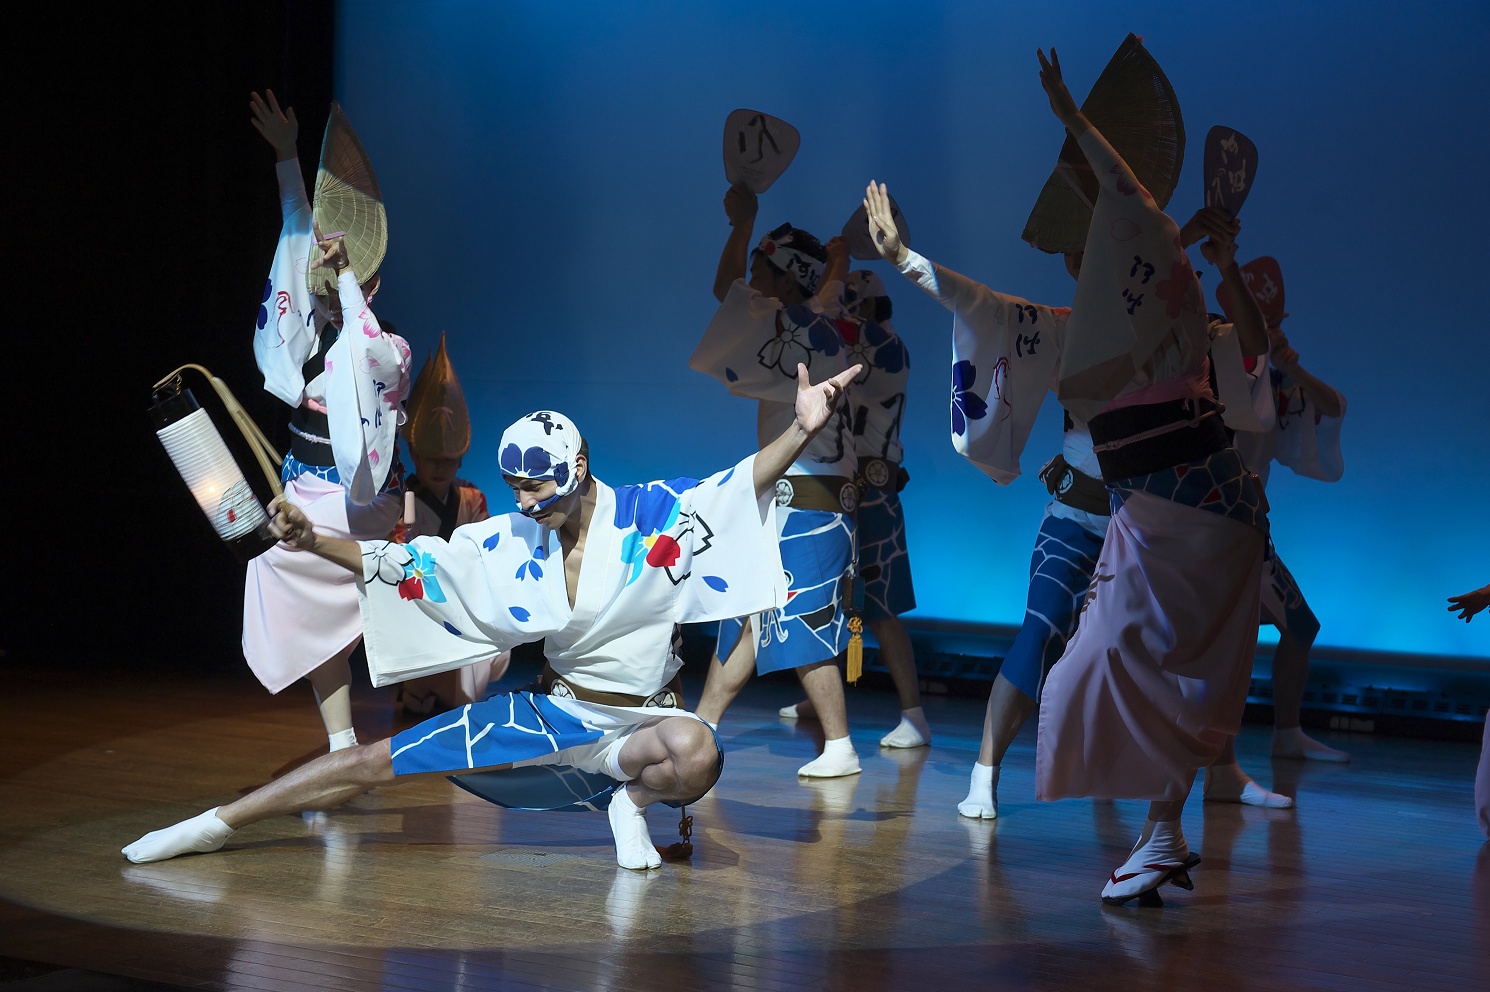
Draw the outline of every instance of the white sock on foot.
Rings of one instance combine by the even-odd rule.
[[[778,711],[779,717],[787,719],[798,719],[800,715],[798,709],[800,703],[781,707]]]
[[[1189,863],[1190,853],[1182,832],[1180,820],[1146,822],[1138,842],[1126,862],[1113,872],[1102,893],[1103,900],[1118,900],[1130,898],[1147,890],[1158,887],[1168,875]]]
[[[1272,752],[1272,757],[1302,760],[1311,760],[1338,763],[1347,763],[1351,760],[1349,753],[1329,747],[1303,733],[1301,728],[1274,729]]]
[[[820,756],[798,769],[798,776],[830,778],[858,774],[861,770],[859,760],[849,737],[825,741],[824,750]]]
[[[650,837],[643,809],[636,806],[629,796],[627,787],[623,785],[613,793],[608,812],[609,819],[616,846],[617,863],[624,868],[639,870],[660,867],[663,862]]]
[[[1241,770],[1238,763],[1207,767],[1204,790],[1204,800],[1215,802],[1230,802],[1268,808],[1291,808],[1295,801],[1287,796],[1269,791],[1260,786]]]
[[[330,734],[328,738],[331,752],[333,752],[355,746],[359,743],[353,728]]]
[[[971,775],[970,788],[967,798],[958,804],[958,812],[961,816],[976,819],[993,819],[998,816],[996,790],[1000,767],[975,763]]]
[[[235,831],[216,816],[219,808],[215,808],[161,830],[152,831],[121,850],[124,856],[134,863],[146,863],[164,860],[188,853],[208,853],[218,850]]]
[[[899,725],[881,739],[879,746],[893,748],[914,748],[929,745],[931,734],[922,707],[917,707],[903,711]]]

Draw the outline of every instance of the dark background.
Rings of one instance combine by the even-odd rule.
[[[50,7],[6,19],[11,183],[6,207],[11,300],[19,301],[14,364],[6,377],[16,444],[5,500],[15,566],[5,581],[0,639],[7,665],[86,665],[123,663],[220,668],[239,667],[243,568],[215,537],[157,442],[146,414],[152,383],[182,363],[198,362],[225,380],[281,451],[287,446],[286,407],[263,391],[252,355],[251,326],[280,225],[272,151],[249,123],[248,94],[269,87],[298,109],[302,162],[313,168],[332,93],[335,4],[329,0],[268,2]],[[206,407],[216,405],[210,387],[198,380],[190,385]]]

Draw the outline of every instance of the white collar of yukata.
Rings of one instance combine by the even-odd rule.
[[[763,254],[774,267],[789,274],[809,293],[814,292],[826,264],[795,248],[791,242],[791,225],[787,223],[764,235],[755,250]]]
[[[505,475],[520,479],[553,480],[556,484],[555,498],[566,496],[575,491],[578,484],[575,470],[576,458],[582,446],[582,436],[573,422],[560,413],[545,410],[532,413],[516,421],[504,431],[499,446],[500,471]]]

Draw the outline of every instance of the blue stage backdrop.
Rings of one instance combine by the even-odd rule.
[[[1346,478],[1333,486],[1275,471],[1270,492],[1276,541],[1323,621],[1322,645],[1490,658],[1490,636],[1447,615],[1444,597],[1490,582],[1488,339],[1478,305],[1487,268],[1485,200],[1488,9],[1482,4],[905,3],[866,1],[781,6],[695,3],[401,2],[357,0],[339,16],[337,93],[370,153],[385,191],[391,238],[377,310],[400,326],[421,361],[444,329],[474,417],[474,446],[463,471],[502,507],[506,498],[493,453],[503,425],[539,406],[565,410],[590,437],[597,475],[613,483],[714,471],[755,448],[755,409],[686,364],[716,305],[710,288],[725,234],[721,137],[725,114],[739,106],[771,112],[801,129],[802,149],[788,173],[762,198],[756,236],[786,219],[826,238],[842,228],[870,178],[887,182],[907,215],[916,249],[995,288],[1062,306],[1073,291],[1059,259],[1028,248],[1018,236],[1064,137],[1038,85],[1035,48],[1054,44],[1079,100],[1129,29],[1142,35],[1177,89],[1188,133],[1186,168],[1169,210],[1181,220],[1200,205],[1202,137],[1214,123],[1240,128],[1260,147],[1258,178],[1243,213],[1242,257],[1277,256],[1287,279],[1288,331],[1306,366],[1347,394]],[[1034,473],[1059,444],[1060,409],[1048,402],[1014,485],[1000,489],[952,451],[948,423],[950,315],[884,264],[876,263],[895,299],[895,323],[912,352],[914,373],[904,431],[911,482],[904,494],[921,616],[1012,624],[1022,617],[1029,552],[1046,496]],[[1217,280],[1196,254],[1208,289]]]

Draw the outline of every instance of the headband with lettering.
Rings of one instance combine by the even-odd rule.
[[[826,264],[804,252],[793,244],[793,229],[790,223],[784,223],[764,236],[754,251],[761,253],[777,270],[788,273],[809,294],[813,293]]]
[[[554,481],[557,488],[553,496],[522,512],[531,516],[542,512],[558,500],[574,492],[578,484],[576,472],[576,458],[582,447],[582,437],[572,421],[561,414],[551,411],[537,411],[518,420],[504,431],[499,446],[499,462],[502,475],[519,479]]]

